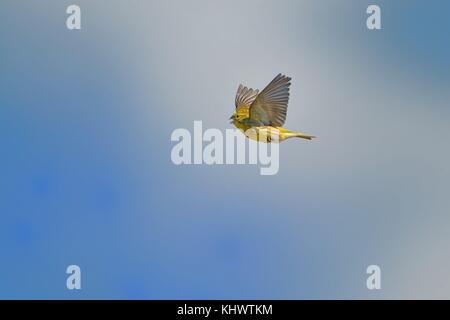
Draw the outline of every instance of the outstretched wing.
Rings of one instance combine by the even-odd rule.
[[[246,87],[241,84],[240,84],[238,88],[235,100],[235,104],[236,108],[244,107],[249,108],[257,96],[259,92],[258,90],[254,90]]]
[[[281,74],[278,74],[259,94],[250,106],[249,113],[249,118],[263,125],[266,125],[279,127],[283,125],[286,119],[288,102],[289,100],[289,90],[291,78]]]

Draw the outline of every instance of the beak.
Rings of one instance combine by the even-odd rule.
[[[229,119],[230,121],[231,124],[233,122],[235,118],[233,114]]]

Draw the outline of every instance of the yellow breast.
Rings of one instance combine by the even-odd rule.
[[[237,121],[234,121],[233,124],[240,130],[250,139],[261,142],[272,142],[272,137],[275,136],[281,141],[285,138],[282,136],[277,128],[270,126],[263,126],[255,127],[247,126]]]

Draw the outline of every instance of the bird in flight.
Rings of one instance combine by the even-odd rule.
[[[269,143],[272,142],[272,138],[275,134],[280,142],[292,137],[296,137],[311,140],[314,136],[298,132],[288,130],[282,127],[286,119],[289,96],[289,90],[291,78],[281,74],[278,74],[261,92],[244,86],[241,83],[238,88],[235,100],[235,112],[230,118],[232,124],[242,131],[249,138],[255,140]]]

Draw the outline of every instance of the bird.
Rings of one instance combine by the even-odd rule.
[[[258,89],[248,88],[240,83],[235,99],[235,111],[229,119],[233,125],[239,129],[250,139],[266,143],[277,142],[281,142],[289,138],[295,137],[310,140],[317,137],[305,133],[288,130],[282,127],[286,120],[289,97],[289,91],[291,83],[291,78],[279,73],[260,93]]]

